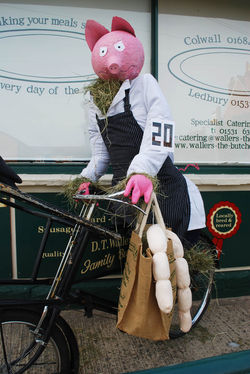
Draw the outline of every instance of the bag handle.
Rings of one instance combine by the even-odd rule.
[[[156,219],[156,221],[161,227],[165,232],[165,225],[160,208],[158,202],[155,192],[152,192],[150,200],[146,207],[146,209],[144,208],[146,214],[144,214],[140,213],[137,220],[137,224],[135,230],[139,237],[141,238],[147,222],[150,211],[152,210],[155,215]],[[143,204],[146,205],[146,203]]]

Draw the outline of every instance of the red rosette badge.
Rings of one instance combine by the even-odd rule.
[[[234,235],[238,230],[240,226],[241,222],[241,213],[238,207],[234,204],[228,201],[221,201],[213,206],[210,210],[207,219],[207,226],[209,230],[213,236],[213,243],[216,245],[218,257],[219,259],[222,251],[223,240],[229,238]]]

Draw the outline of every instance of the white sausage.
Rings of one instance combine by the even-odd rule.
[[[155,294],[160,310],[165,313],[170,313],[173,307],[173,299],[172,286],[170,281],[168,280],[161,280],[156,282],[156,286]]]
[[[154,278],[156,281],[161,280],[168,280],[170,276],[170,269],[168,259],[166,252],[158,252],[153,255],[153,274]]]
[[[159,224],[154,224],[156,225],[151,225],[147,231],[147,237],[148,245],[152,253],[154,254],[158,252],[165,252],[167,248],[167,239],[165,233]]]
[[[174,257],[176,258],[183,257],[184,255],[183,245],[182,245],[181,241],[177,235],[170,230],[167,230],[166,228],[166,232],[167,238],[172,240],[173,245]]]
[[[183,312],[179,311],[179,319],[180,329],[184,332],[186,333],[187,332],[191,329],[192,325],[192,320],[191,316],[190,311],[187,312]]]
[[[182,312],[186,312],[189,311],[192,305],[192,293],[189,287],[182,289],[178,289],[178,310]]]
[[[189,287],[190,283],[190,279],[188,263],[187,262],[184,258],[177,258],[175,262],[176,268],[176,275],[177,287],[180,288],[184,288]]]

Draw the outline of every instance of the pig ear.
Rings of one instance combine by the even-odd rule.
[[[88,45],[91,51],[93,50],[94,46],[96,43],[101,37],[109,32],[106,28],[97,22],[93,20],[87,20],[85,28],[85,37]]]
[[[125,31],[132,34],[132,35],[136,36],[135,33],[135,32],[131,25],[124,19],[120,17],[115,16],[112,20],[112,24],[111,31]]]

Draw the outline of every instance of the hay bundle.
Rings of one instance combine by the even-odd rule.
[[[123,82],[115,79],[105,80],[98,78],[84,89],[85,93],[89,91],[92,97],[95,104],[99,109],[103,115],[106,115],[109,108],[113,100],[120,88]]]
[[[214,248],[214,247],[210,244],[205,241],[201,240],[194,245],[194,246],[189,249],[185,250],[184,256],[188,263],[189,267],[190,274],[198,273],[199,272],[205,274],[211,271],[215,271],[216,254]]]

